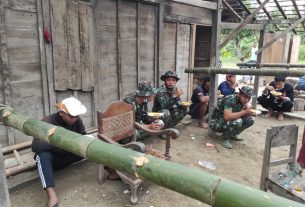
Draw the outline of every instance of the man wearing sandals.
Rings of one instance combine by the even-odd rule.
[[[208,123],[204,122],[204,117],[208,112],[209,92],[210,79],[209,76],[203,76],[205,77],[200,77],[198,78],[200,83],[201,83],[198,87],[194,89],[193,93],[191,98],[192,104],[190,107],[190,111],[189,114],[191,115],[192,119],[198,119],[199,121],[198,123],[201,128],[203,128],[207,129],[208,127]]]
[[[176,87],[176,84],[179,79],[175,71],[167,71],[161,76],[161,80],[164,81],[164,85],[163,85],[159,88],[155,98],[155,100],[153,108],[153,112],[160,112],[164,114],[163,120],[165,124],[164,128],[168,128],[173,127],[181,121],[187,114],[187,108],[180,105],[181,100],[180,97],[183,93],[183,90]]]
[[[234,140],[239,141],[244,140],[238,136],[240,133],[254,124],[254,119],[251,117],[257,114],[247,107],[247,103],[249,103],[251,99],[253,93],[253,89],[247,86],[245,86],[240,89],[240,94],[234,94],[226,96],[220,101],[218,103],[214,110],[211,121],[210,126],[214,131],[222,133],[220,140],[220,144],[224,147],[230,149],[232,148],[232,143],[231,145],[230,140]]]
[[[66,151],[55,147],[45,141],[34,138],[32,144],[32,151],[35,152],[35,158],[38,170],[42,185],[46,192],[48,197],[48,207],[58,207],[59,200],[56,194],[54,189],[55,185],[54,176],[54,170],[62,169],[67,166],[79,161],[84,158]],[[85,134],[85,127],[79,115],[86,113],[86,107],[78,100],[73,97],[64,99],[61,103],[56,104],[58,112],[50,115],[44,118],[43,121],[66,129],[80,134]]]

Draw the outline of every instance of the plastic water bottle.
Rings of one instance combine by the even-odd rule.
[[[212,170],[216,170],[216,167],[214,163],[202,160],[199,160],[198,163],[199,166]]]

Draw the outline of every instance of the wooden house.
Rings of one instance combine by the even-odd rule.
[[[160,77],[165,70],[175,70],[182,79],[177,83],[185,92],[183,99],[190,98],[192,87],[192,75],[184,73],[185,68],[197,66],[209,66],[211,61],[212,29],[212,22],[217,11],[217,3],[211,1],[159,0],[25,0],[0,0],[0,69],[0,102],[11,106],[17,111],[27,116],[39,119],[56,111],[54,104],[72,95],[80,99],[86,106],[89,111],[82,117],[88,130],[96,129],[96,111],[105,109],[112,102],[123,98],[135,90],[139,81],[151,79],[156,87],[161,85]],[[0,125],[0,144],[5,146],[32,139],[17,131]]]

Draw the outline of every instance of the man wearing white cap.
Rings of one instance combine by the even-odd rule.
[[[58,207],[58,203],[59,201],[54,189],[55,185],[54,176],[53,170],[61,169],[82,159],[82,157],[76,155],[71,153],[55,147],[44,141],[34,138],[32,144],[32,151],[35,152],[35,158],[43,188],[46,190],[48,197],[48,207]],[[86,107],[78,100],[73,97],[64,99],[61,103],[56,103],[56,107],[58,110],[58,112],[45,117],[42,121],[58,126],[62,127],[68,130],[81,134],[85,134],[85,127],[79,115],[86,113]]]

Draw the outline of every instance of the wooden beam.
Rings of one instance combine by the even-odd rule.
[[[0,51],[0,70],[2,70],[3,80],[3,96],[4,104],[7,105],[11,106],[12,104],[11,95],[12,91],[11,90],[10,75],[8,58],[7,51],[7,39],[6,32],[5,17],[4,19],[5,13],[5,8],[1,1],[0,6],[0,46],[1,44]],[[15,144],[15,136],[14,131],[13,129],[9,127],[5,127],[6,129],[8,140],[8,145],[12,145]]]
[[[266,8],[264,6],[263,9],[264,12],[267,16],[269,20],[273,20],[273,19],[270,15]],[[274,25],[276,28],[276,29],[280,30],[280,26],[279,28],[278,24],[274,24]],[[261,4],[261,1],[259,0],[257,0],[258,4]]]
[[[9,207],[11,206],[10,201],[9,195],[7,182],[6,178],[4,162],[4,158],[3,157],[1,145],[0,146],[0,185],[0,206],[3,207]]]
[[[297,4],[295,0],[291,0],[295,9],[297,14],[299,18],[302,18],[302,16],[299,9]],[[302,26],[305,33],[305,24],[303,21]]]
[[[278,9],[284,18],[284,19],[288,19],[288,18],[285,13],[281,6],[277,0],[274,0],[274,2],[276,5]],[[298,33],[293,29],[293,31],[296,35]],[[291,26],[290,22],[289,25],[290,26]]]
[[[245,11],[246,11],[249,16],[251,13],[247,7],[248,6],[245,6],[243,2],[241,1],[243,0],[237,0],[237,2],[238,2],[240,6],[242,6]]]
[[[235,29],[240,25],[239,23],[225,22],[221,22],[220,25],[221,28],[224,29]],[[242,29],[247,30],[262,30],[264,28],[264,24],[248,24]]]
[[[214,0],[214,2],[217,2],[217,9],[214,13],[213,15],[212,30],[212,34],[210,56],[210,66],[213,67],[219,67],[220,65],[219,58],[220,48],[218,47],[220,40],[220,36],[221,30],[220,26],[222,9],[222,0]],[[210,74],[210,84],[211,88],[209,94],[209,124],[211,123],[212,117],[213,112],[216,105],[217,105],[218,77],[216,74],[212,74],[211,76]],[[215,136],[215,132],[209,127],[208,131],[208,135],[211,136]]]
[[[164,2],[162,2],[159,4],[158,21],[157,29],[158,35],[158,56],[157,69],[156,78],[155,76],[156,84],[154,84],[158,87],[160,87],[160,71],[162,67],[163,69],[163,26],[164,18],[163,20],[164,14]]]
[[[55,113],[57,108],[53,107],[56,103],[56,97],[54,89],[54,85],[53,60],[53,48],[52,44],[45,44],[44,48],[45,48],[46,71],[47,79],[48,90],[49,100],[49,109],[50,113]],[[50,11],[50,1],[48,0],[42,0],[41,3],[42,9],[43,27],[49,31],[50,33],[51,31],[51,20],[50,15],[51,17]]]
[[[43,101],[44,112],[44,116],[46,116],[50,114],[49,96],[48,89],[47,74],[46,57],[45,48],[45,44],[43,36],[43,23],[42,4],[41,0],[37,0],[37,19],[38,27],[40,55],[40,61],[41,69],[42,81]]]
[[[229,35],[220,45],[220,49],[224,47],[227,43],[235,37],[256,15],[270,0],[265,0],[262,4],[251,13],[245,20],[241,22],[239,26],[233,31],[229,34]]]
[[[283,37],[289,32],[293,29],[298,25],[304,21],[304,18],[302,18],[298,20],[294,23],[288,28],[280,34],[275,37],[267,43],[256,52],[256,54],[258,54],[262,52],[264,50],[269,47],[275,42],[279,39]]]
[[[217,4],[213,2],[200,0],[191,0],[193,1],[187,0],[172,0],[170,1],[184,4],[198,7],[205,8],[213,10],[216,10],[217,8]]]
[[[256,75],[254,81],[254,92],[255,98],[252,99],[252,108],[256,108],[257,106],[257,100],[256,100],[258,97],[259,90],[260,76]],[[266,28],[266,24],[263,29],[263,30],[260,31],[260,35],[258,47],[261,48],[264,42]],[[260,64],[261,64],[262,57],[262,53],[260,53],[257,57],[257,63]],[[260,69],[260,67],[257,67],[257,69]]]
[[[229,9],[231,13],[235,15],[239,20],[243,20],[244,19],[240,17],[235,11],[226,1],[227,0],[223,0],[223,2],[228,9]]]

